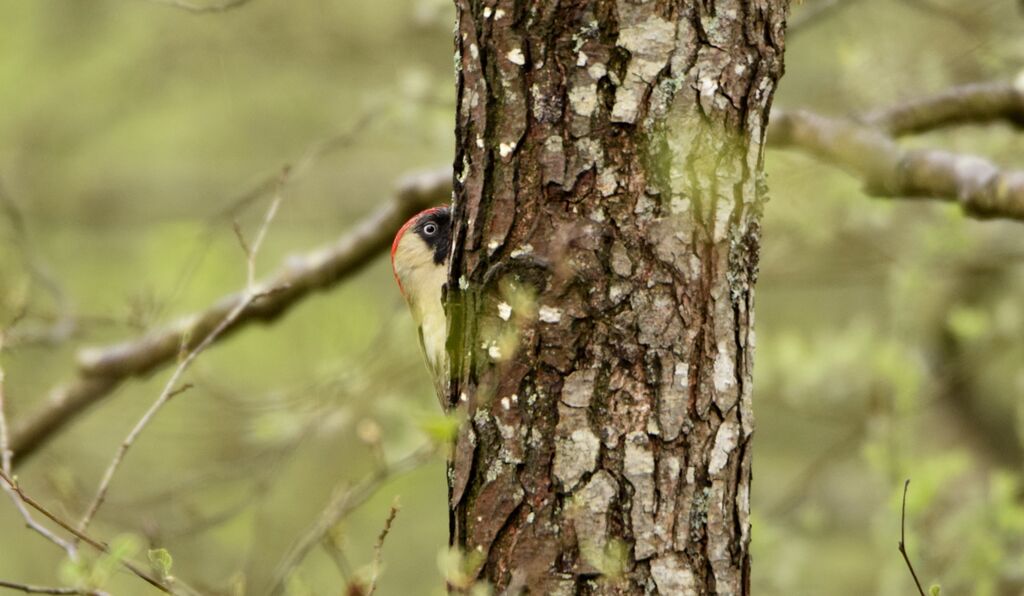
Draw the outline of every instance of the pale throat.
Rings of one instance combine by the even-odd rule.
[[[442,300],[442,289],[447,279],[447,268],[442,264],[434,263],[432,252],[421,249],[415,250],[404,241],[398,247],[395,262],[402,264],[396,267],[396,273],[401,283],[414,318],[420,325],[426,357],[432,369],[436,370],[444,355],[447,326]],[[410,237],[409,241],[416,241]]]

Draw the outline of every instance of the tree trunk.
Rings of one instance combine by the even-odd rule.
[[[457,0],[456,61],[458,84],[455,227],[448,297],[452,362],[451,404],[467,414],[450,466],[451,542],[466,553],[467,578],[490,582],[498,592],[540,594],[748,594],[750,590],[751,371],[753,348],[753,287],[757,273],[760,213],[765,196],[762,161],[769,108],[782,68],[786,0],[565,0],[561,1]]]

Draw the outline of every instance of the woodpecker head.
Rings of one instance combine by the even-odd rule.
[[[423,283],[436,278],[438,270],[442,270],[447,276],[447,260],[451,242],[451,216],[449,207],[441,206],[425,210],[410,219],[399,229],[392,244],[391,257],[394,274],[400,290],[410,303],[418,299],[424,290]]]
[[[448,258],[451,242],[451,212],[447,206],[440,206],[420,212],[401,227],[395,237],[391,251],[392,267],[401,292],[407,301],[413,318],[418,327],[421,345],[440,393],[441,380],[446,373],[446,355],[445,348],[447,325],[442,297],[448,274]]]

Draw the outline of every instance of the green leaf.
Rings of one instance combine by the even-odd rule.
[[[449,444],[455,440],[462,422],[459,416],[453,415],[438,415],[428,415],[421,418],[419,422],[420,427],[431,439],[440,444]]]
[[[173,563],[173,559],[169,551],[163,548],[153,549],[148,551],[148,558],[154,570],[158,572],[160,576],[165,578],[169,576]]]
[[[83,556],[76,560],[66,559],[62,561],[59,571],[59,576],[62,582],[69,585],[79,587],[84,587],[88,585],[90,577],[90,564]]]
[[[940,596],[941,590],[941,586],[937,584],[933,584],[929,589],[929,592],[930,596]]]
[[[980,309],[966,306],[957,306],[951,310],[947,317],[947,328],[962,341],[974,341],[989,333],[991,326],[991,321],[988,313]]]

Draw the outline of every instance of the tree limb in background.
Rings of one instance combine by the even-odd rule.
[[[792,39],[794,35],[797,35],[808,30],[826,18],[837,14],[841,11],[852,6],[861,0],[821,0],[817,2],[806,5],[791,18],[787,26],[787,39]]]
[[[901,0],[901,3],[928,16],[942,20],[960,29],[966,33],[977,36],[985,32],[986,24],[975,11],[965,11],[955,10],[944,5],[926,0]]]
[[[1024,127],[1024,74],[1016,83],[1002,82],[980,83],[954,87],[938,94],[910,100],[892,107],[871,112],[861,119],[863,123],[880,129],[894,136],[925,132],[952,125],[1006,121],[1018,127]]]
[[[225,12],[242,6],[249,3],[251,0],[227,0],[213,4],[197,4],[183,0],[149,0],[158,4],[162,4],[194,13],[208,13]]]
[[[935,199],[958,202],[968,215],[981,218],[1006,218],[1024,221],[1024,171],[1003,170],[986,159],[939,150],[907,150],[899,146],[892,137],[878,129],[849,120],[831,118],[804,111],[785,112],[777,111],[773,116],[769,134],[771,146],[778,148],[797,148],[833,165],[840,167],[863,179],[866,192],[875,196]]]
[[[13,428],[10,445],[16,462],[29,455],[83,410],[107,395],[128,378],[144,376],[175,361],[180,349],[192,350],[237,306],[244,294],[236,293],[225,297],[212,306],[141,338],[107,348],[84,350],[79,354],[79,373],[75,380],[54,390],[47,404]],[[389,246],[395,230],[409,217],[422,208],[449,200],[451,185],[450,169],[412,175],[401,183],[393,199],[363,221],[333,244],[302,256],[289,259],[281,269],[262,283],[262,287],[281,288],[276,292],[246,306],[218,338],[217,343],[238,330],[254,323],[273,321],[310,294],[330,288],[358,271]]]

